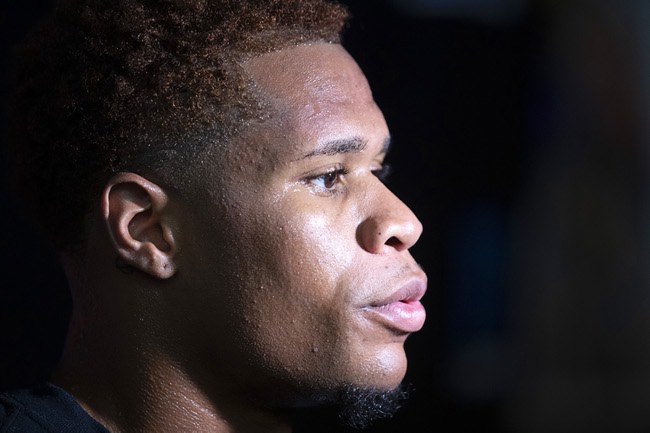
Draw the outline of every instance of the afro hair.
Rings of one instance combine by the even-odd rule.
[[[246,58],[300,44],[319,41],[337,43],[348,13],[342,6],[325,0],[61,0],[51,16],[16,51],[13,74],[13,94],[9,103],[8,153],[11,188],[57,249],[64,250],[83,242],[86,215],[92,211],[94,199],[110,176],[121,171],[148,173],[178,183],[186,176],[193,160],[208,147],[222,145],[262,111],[263,106],[249,91],[238,66]]]

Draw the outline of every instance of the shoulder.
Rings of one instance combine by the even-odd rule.
[[[20,433],[24,432],[37,433],[91,433],[108,433],[108,430],[88,415],[72,396],[62,389],[48,383],[29,388],[0,392],[0,433]]]

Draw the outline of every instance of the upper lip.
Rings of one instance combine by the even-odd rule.
[[[368,307],[382,307],[397,302],[417,302],[423,297],[426,291],[426,278],[414,277],[407,282],[398,289],[388,296],[382,299],[370,303]]]

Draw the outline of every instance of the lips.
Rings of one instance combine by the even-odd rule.
[[[384,299],[374,302],[363,309],[370,314],[370,318],[395,331],[403,333],[408,333],[415,332],[421,329],[426,318],[426,312],[420,301],[426,290],[426,285],[425,281],[418,279],[414,279]]]

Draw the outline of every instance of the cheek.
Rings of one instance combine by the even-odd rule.
[[[325,298],[337,296],[337,285],[347,277],[357,249],[354,221],[341,216],[342,212],[313,206],[307,206],[290,203],[285,205],[269,205],[266,212],[246,212],[250,219],[242,229],[237,244],[250,246],[248,253],[254,267],[258,269],[260,278],[265,277],[277,283],[284,281],[292,284],[276,286],[276,292],[300,292],[307,297],[315,296]],[[310,290],[314,286],[319,287],[317,291]]]
[[[349,275],[348,271],[353,258],[353,241],[348,234],[351,230],[344,224],[334,224],[326,216],[302,212],[282,213],[290,216],[276,219],[267,224],[275,229],[269,240],[260,250],[260,263],[264,263],[260,278],[269,278],[268,302],[278,301],[278,294],[287,308],[296,308],[290,312],[294,315],[300,315],[301,311],[306,315],[321,311],[327,311],[329,307],[340,307],[347,299],[347,290]]]
[[[293,233],[285,238],[287,242],[285,246],[287,253],[294,255],[300,255],[320,274],[324,277],[329,277],[333,284],[347,273],[353,260],[356,248],[354,224],[342,218],[322,213],[304,214],[300,219],[291,221],[292,227],[287,228]]]
[[[222,262],[214,264],[213,276],[220,272],[226,295],[219,307],[227,324],[228,346],[233,348],[233,364],[247,363],[257,378],[267,377],[272,383],[308,384],[312,388],[327,387],[339,381],[360,381],[388,387],[399,382],[405,364],[401,344],[378,344],[372,329],[367,329],[354,311],[375,273],[364,259],[356,239],[355,210],[334,209],[330,211],[320,199],[284,205],[251,201],[255,206],[239,207],[229,223],[214,228],[224,235]]]
[[[349,330],[351,285],[352,277],[349,272],[355,251],[354,227],[350,223],[333,218],[326,214],[296,209],[292,207],[285,211],[265,215],[266,221],[254,225],[254,229],[240,241],[245,244],[252,242],[256,247],[247,265],[245,260],[240,261],[238,274],[244,278],[240,281],[244,286],[239,289],[241,308],[252,326],[244,330],[250,343],[272,368],[295,376],[314,368],[321,364],[324,371],[332,360],[346,358],[340,352],[348,339],[346,334]]]
[[[371,269],[364,266],[363,256],[357,243],[354,223],[326,214],[311,214],[299,225],[305,229],[299,231],[293,242],[288,235],[287,240],[297,246],[303,239],[303,264],[317,271],[306,274],[307,278],[295,286],[303,288],[299,296],[308,302],[295,304],[299,308],[291,313],[291,317],[303,317],[300,327],[293,332],[301,337],[294,342],[298,348],[303,341],[310,342],[306,349],[318,350],[303,359],[310,365],[323,367],[324,379],[329,380],[346,378],[351,382],[370,383],[381,388],[391,389],[399,383],[405,374],[406,362],[402,340],[376,342],[374,338],[375,332],[364,320],[359,320],[358,313],[355,309],[364,293]],[[286,251],[292,251],[291,244],[286,244]],[[320,277],[318,284],[309,284]],[[327,378],[327,374],[336,376]]]

